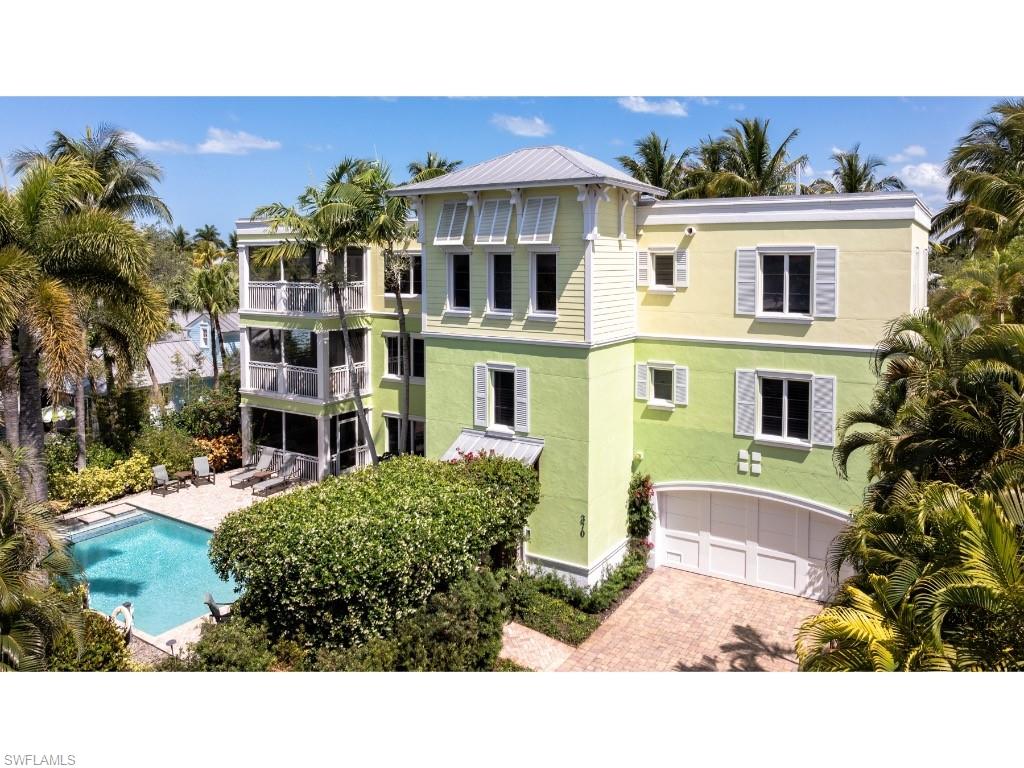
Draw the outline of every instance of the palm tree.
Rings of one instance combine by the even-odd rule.
[[[939,318],[948,318],[963,313],[971,313],[987,322],[1004,323],[1008,318],[1013,322],[1021,322],[1024,318],[1024,256],[1019,255],[1020,247],[1008,250],[995,249],[989,258],[971,258],[946,279],[946,285],[936,293],[932,301],[933,310]]]
[[[688,162],[684,165],[680,188],[675,196],[679,198],[709,198],[715,196],[712,191],[712,185],[718,176],[725,168],[726,153],[723,139],[712,139],[709,135],[695,147],[688,149],[685,155],[689,158],[693,158],[693,162]]]
[[[345,257],[348,246],[366,243],[365,219],[360,218],[358,200],[362,193],[354,180],[371,165],[368,161],[345,157],[329,174],[322,185],[309,187],[300,195],[295,206],[274,203],[258,208],[251,218],[265,221],[270,231],[286,233],[283,242],[269,248],[258,256],[257,265],[268,266],[278,263],[279,259],[290,260],[301,258],[310,249],[326,248],[329,259],[319,279],[331,290],[338,311],[347,369],[351,378],[356,413],[361,433],[367,436],[371,434],[351,352],[346,301],[347,275],[345,271]],[[373,466],[379,462],[373,440],[369,437],[367,444]]]
[[[875,155],[861,156],[859,142],[848,151],[833,151],[832,158],[835,165],[831,182],[821,177],[810,185],[810,191],[820,194],[872,192],[881,191],[896,191],[906,189],[903,183],[895,174],[879,179],[875,179],[875,170],[885,165],[885,161]]]
[[[405,198],[389,196],[388,191],[393,188],[388,167],[376,162],[353,178],[358,191],[354,201],[357,216],[362,222],[360,228],[366,232],[368,244],[381,248],[384,265],[385,286],[391,290],[395,298],[399,329],[399,347],[401,356],[402,392],[400,400],[399,437],[399,454],[407,452],[409,443],[410,382],[412,371],[412,341],[407,328],[407,318],[400,286],[402,275],[410,270],[410,259],[405,251],[414,236],[414,226],[410,224],[408,205]]]
[[[427,152],[425,162],[413,161],[408,164],[407,169],[412,182],[424,181],[444,175],[455,170],[462,164],[462,160],[450,160],[434,152]]]
[[[672,198],[679,189],[687,153],[677,156],[669,152],[669,141],[660,137],[656,132],[651,131],[648,135],[636,141],[634,156],[623,155],[615,159],[631,176],[639,181],[665,189]]]
[[[193,244],[198,244],[204,242],[210,243],[220,249],[226,248],[226,244],[220,236],[219,232],[216,226],[211,224],[207,224],[196,229],[192,239]]]
[[[182,254],[188,251],[192,246],[192,241],[184,227],[180,225],[171,231],[171,240],[172,246],[178,253]]]
[[[950,202],[933,220],[932,234],[950,247],[962,246],[972,250],[1003,246],[1021,233],[1024,222],[1024,174],[1020,171],[1024,165],[1024,99],[1016,98],[1001,101],[994,105],[987,116],[975,122],[951,152],[945,166],[946,173],[950,178],[947,195]]]
[[[25,470],[25,453],[0,443],[0,671],[45,669],[47,649],[68,632],[81,647],[83,629],[81,600],[50,585],[58,578],[70,579],[76,575],[75,565],[67,552],[66,545],[53,526],[54,514],[46,502],[30,500],[22,480]]]
[[[16,154],[16,170],[20,171],[41,159],[57,160],[66,158],[77,160],[94,171],[99,181],[99,194],[86,189],[72,203],[71,210],[103,210],[122,217],[154,216],[170,223],[170,212],[155,192],[154,185],[163,177],[160,168],[142,155],[125,133],[102,124],[96,132],[87,126],[83,139],[73,139],[57,130],[45,153],[24,150]],[[161,336],[166,326],[167,312],[166,301],[150,280],[147,268],[131,267],[132,283],[121,287],[116,293],[99,294],[87,285],[74,288],[75,302],[84,330],[83,344],[87,350],[91,319],[106,326],[93,334],[102,342],[112,342],[124,356],[119,362],[119,377],[122,383],[129,381],[139,359],[144,360],[154,381],[155,374],[146,354],[146,347]],[[80,471],[86,467],[85,375],[75,380],[76,435],[78,448],[77,466]],[[154,400],[160,402],[159,387],[154,384]],[[110,348],[104,345],[105,354],[110,360]],[[114,381],[108,379],[108,387],[113,387]]]
[[[778,147],[773,149],[768,133],[770,121],[757,118],[736,119],[737,126],[727,128],[721,142],[724,155],[723,170],[717,174],[709,189],[715,196],[756,196],[788,194],[796,190],[793,181],[799,168],[807,163],[807,155],[801,155],[791,159],[788,153],[789,146],[799,133],[795,128]]]
[[[205,263],[195,264],[172,290],[171,301],[173,306],[183,310],[203,312],[209,317],[213,331],[212,348],[212,361],[214,377],[214,389],[219,388],[221,367],[224,362],[226,354],[220,322],[222,316],[237,309],[238,301],[237,266],[221,251],[216,252],[221,255]],[[198,254],[203,248],[197,248]],[[220,360],[218,364],[218,349]]]

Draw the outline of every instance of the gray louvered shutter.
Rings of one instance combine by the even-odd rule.
[[[558,204],[558,197],[548,197],[542,199],[542,205],[536,235],[535,242],[548,244],[552,242]]]
[[[487,366],[484,364],[474,364],[474,425],[480,427],[487,427]]]
[[[757,379],[755,370],[743,369],[736,369],[735,374],[735,426],[734,433],[739,436],[754,437],[756,426],[756,393]]]
[[[816,251],[814,265],[814,317],[832,318],[837,317],[838,284],[838,249],[833,247],[818,247]]]
[[[648,390],[648,382],[649,378],[648,371],[648,367],[646,363],[637,363],[635,375],[635,395],[636,399],[646,401],[649,399]]]
[[[514,387],[515,409],[514,413],[515,431],[525,433],[529,432],[530,424],[529,369],[517,367],[514,373]]]
[[[736,314],[753,316],[756,312],[757,254],[756,248],[741,248],[736,250]]]
[[[455,211],[455,203],[448,202],[443,204],[440,213],[436,232],[435,233],[435,243],[447,241],[450,237],[453,219]]]
[[[541,202],[540,198],[528,198],[523,207],[523,212],[521,216],[518,231],[518,239],[520,243],[531,243],[535,241],[540,216]]]
[[[650,261],[649,252],[644,250],[637,250],[637,262],[636,279],[637,285],[646,287],[649,283],[649,276],[650,272],[649,263]]]
[[[465,230],[468,217],[468,208],[467,204],[463,202],[455,204],[450,240],[462,245],[465,235]]]
[[[675,254],[675,286],[680,287],[688,287],[689,284],[688,251],[684,249],[682,250],[677,250]]]
[[[812,409],[812,422],[811,437],[814,444],[829,446],[834,445],[835,425],[835,399],[836,379],[832,376],[815,376],[813,380]]]
[[[675,366],[674,371],[674,403],[677,405],[688,405],[688,367],[684,366]]]
[[[484,244],[491,243],[497,209],[498,200],[487,200],[478,204],[475,242],[479,244]]]

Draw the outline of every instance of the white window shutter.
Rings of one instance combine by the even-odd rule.
[[[811,437],[814,444],[829,446],[834,446],[835,424],[835,405],[836,379],[832,376],[815,376],[813,380],[812,409],[812,422]]]
[[[552,242],[558,203],[558,197],[548,197],[542,199],[540,216],[538,224],[537,235],[535,242],[548,244]]]
[[[820,247],[816,249],[814,264],[814,317],[837,318],[838,288],[838,249],[834,247]]]
[[[477,217],[475,242],[478,244],[485,243],[490,243],[497,209],[498,200],[486,200],[481,203]]]
[[[474,364],[474,425],[480,427],[487,427],[487,366],[484,364]]]
[[[735,374],[735,424],[734,433],[739,436],[754,437],[756,425],[756,396],[757,378],[755,370],[745,369],[736,369]]]
[[[736,314],[753,316],[756,312],[757,256],[757,248],[739,248],[736,252]]]
[[[637,363],[635,375],[635,395],[636,399],[646,401],[649,399],[648,390],[648,367],[646,363]]]
[[[636,281],[638,286],[646,287],[649,283],[649,275],[650,271],[649,264],[650,260],[649,251],[637,250],[637,274]]]
[[[680,287],[688,287],[689,284],[688,279],[689,275],[688,260],[688,251],[684,249],[682,250],[677,250],[675,254],[675,286]]]
[[[455,203],[444,203],[440,212],[437,228],[435,235],[435,243],[445,241],[449,238],[455,207]]]
[[[674,403],[677,405],[688,405],[688,367],[684,366],[675,366],[674,371]]]
[[[515,428],[517,432],[528,433],[530,426],[529,369],[516,366],[514,374],[514,384],[515,412],[514,416]]]
[[[518,243],[549,244],[553,241],[553,232],[556,218],[558,201],[558,197],[533,197],[526,200],[520,225]]]
[[[462,244],[468,216],[468,208],[466,202],[447,202],[443,204],[439,219],[437,231],[434,240],[434,245],[457,244]]]

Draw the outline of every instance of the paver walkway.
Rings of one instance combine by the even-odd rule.
[[[556,669],[567,660],[576,649],[534,630],[511,621],[505,627],[503,633],[503,644],[500,657],[509,659],[526,668],[537,671],[551,671]]]
[[[820,604],[815,601],[670,568],[663,567],[654,571],[560,667],[561,671],[793,671],[797,668],[794,641],[796,629],[804,619],[820,610]]]

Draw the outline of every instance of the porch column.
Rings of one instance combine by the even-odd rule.
[[[325,403],[329,400],[330,386],[329,375],[330,371],[329,360],[329,331],[317,332],[317,359],[318,381],[318,398],[321,403]]]
[[[319,415],[317,419],[318,469],[318,479],[321,480],[330,474],[330,416],[326,415]]]
[[[252,448],[251,443],[251,408],[247,405],[240,405],[240,412],[241,449],[243,464],[250,460]]]
[[[238,254],[239,276],[239,308],[243,311],[248,309],[247,295],[248,291],[249,273],[248,250],[248,246],[239,245],[237,249]]]
[[[240,388],[247,391],[250,387],[250,382],[248,365],[249,361],[250,352],[249,329],[244,326],[240,328],[239,339],[239,366]]]

